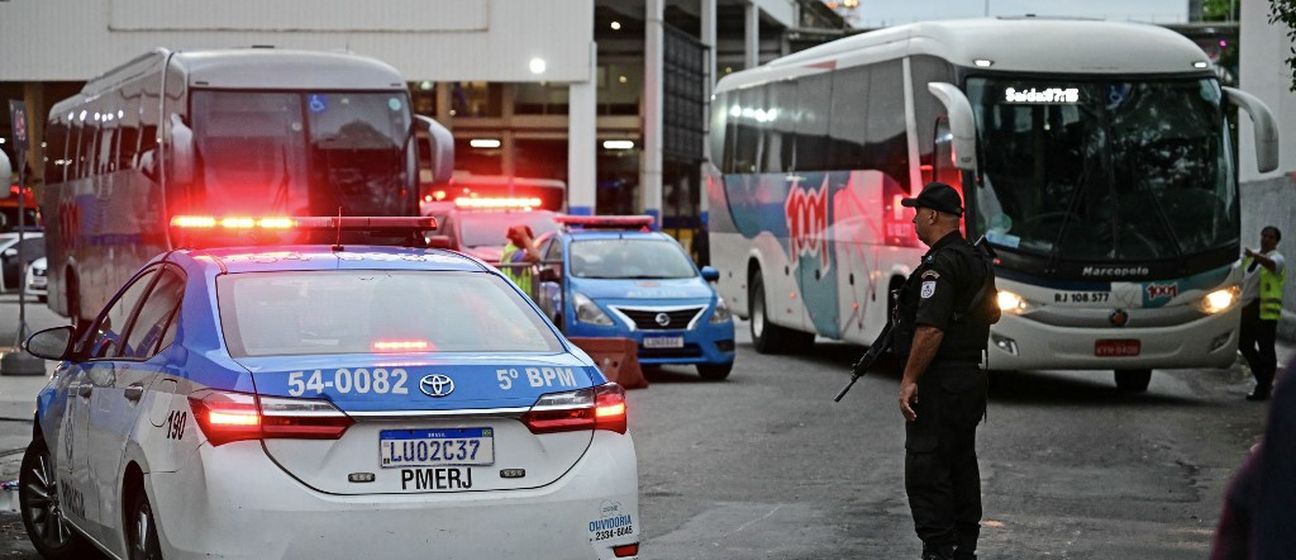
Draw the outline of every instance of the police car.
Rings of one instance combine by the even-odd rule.
[[[641,534],[635,449],[627,428],[625,391],[605,379],[586,354],[571,345],[514,285],[481,261],[450,251],[393,247],[323,245],[177,250],[157,257],[126,283],[83,336],[74,337],[71,326],[39,331],[26,341],[31,354],[62,361],[38,398],[33,439],[23,459],[19,478],[21,516],[35,547],[47,558],[78,559],[93,546],[117,558],[460,558],[595,559],[636,558]],[[365,218],[297,218],[301,227]]]
[[[651,216],[559,216],[554,219],[567,228],[546,240],[541,248],[545,268],[541,270],[540,304],[569,337],[622,337],[636,341],[641,365],[693,364],[705,379],[725,379],[731,372],[735,355],[734,325],[727,305],[709,283],[718,279],[718,271],[707,266],[699,270],[676,241],[663,233],[643,230],[653,222]]]

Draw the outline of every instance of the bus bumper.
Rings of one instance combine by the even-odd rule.
[[[1226,368],[1235,361],[1241,308],[1235,306],[1227,311],[1176,325],[1145,328],[1127,327],[1091,328],[1052,325],[1006,312],[997,324],[992,326],[988,349],[988,368],[994,370],[1076,369],[1213,368]],[[1132,355],[1110,355],[1112,344],[1125,349],[1117,354]],[[1132,341],[1137,341],[1138,352],[1134,354]]]

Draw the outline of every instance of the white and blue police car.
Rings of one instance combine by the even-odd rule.
[[[23,458],[19,480],[21,517],[38,552],[50,559],[82,558],[92,547],[121,559],[435,558],[636,559],[641,533],[635,448],[627,428],[625,392],[605,379],[586,354],[571,345],[514,285],[483,262],[449,251],[393,247],[302,245],[171,251],[154,259],[125,284],[82,336],[65,326],[37,332],[25,343],[31,354],[62,361],[38,398],[33,439]],[[292,222],[337,224],[353,218],[299,218]]]
[[[541,306],[569,337],[623,337],[636,341],[638,362],[648,365],[685,364],[695,366],[702,377],[715,380],[725,379],[732,371],[735,356],[734,323],[726,303],[709,284],[719,278],[719,272],[709,266],[698,269],[679,244],[665,233],[643,230],[653,222],[652,216],[559,216],[554,219],[567,228],[543,242],[541,278],[545,284],[540,291]]]

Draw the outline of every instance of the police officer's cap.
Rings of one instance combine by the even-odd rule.
[[[927,208],[954,215],[961,216],[963,211],[961,197],[955,189],[947,184],[939,182],[931,182],[926,185],[921,193],[915,198],[906,198],[901,201],[902,205],[906,207]]]

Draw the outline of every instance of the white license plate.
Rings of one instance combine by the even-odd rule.
[[[381,430],[379,444],[380,466],[385,468],[455,465],[489,465],[494,464],[493,428],[461,428],[457,429],[433,429]]]
[[[643,346],[646,348],[660,349],[661,348],[682,348],[684,344],[683,336],[674,336],[672,337],[645,337],[643,340]]]
[[[34,277],[31,284],[33,287],[44,288],[47,286],[47,279],[43,277]]]

